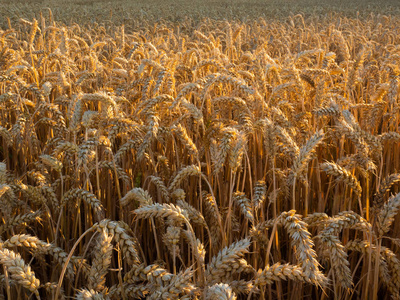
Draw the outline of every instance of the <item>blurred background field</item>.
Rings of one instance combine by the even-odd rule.
[[[67,24],[76,22],[82,25],[95,22],[102,24],[108,24],[119,25],[123,23],[126,27],[133,26],[140,26],[140,21],[144,20],[152,22],[156,22],[160,20],[179,21],[189,17],[194,21],[200,21],[203,17],[244,21],[260,17],[270,19],[283,19],[291,15],[300,13],[305,16],[322,17],[337,14],[347,17],[355,17],[364,18],[373,15],[383,14],[400,15],[400,1],[392,0],[383,0],[379,1],[369,0],[356,0],[352,1],[334,0],[330,1],[306,0],[224,0],[220,1],[212,0],[182,0],[148,1],[143,0],[135,1],[122,0],[108,1],[80,0],[62,1],[58,0],[54,1],[23,1],[19,0],[15,1],[2,0],[0,10],[0,23],[2,27],[7,26],[7,16],[14,22],[20,18],[32,19],[34,16],[38,19],[40,11],[45,12],[47,8],[51,8],[55,20]]]

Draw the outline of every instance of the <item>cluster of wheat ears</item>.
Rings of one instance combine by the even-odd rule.
[[[392,225],[400,208],[399,175],[399,76],[400,50],[399,19],[385,16],[371,17],[365,20],[323,17],[309,20],[297,15],[277,23],[262,19],[245,23],[212,20],[146,23],[130,32],[121,27],[111,29],[95,24],[87,27],[57,25],[51,17],[20,21],[0,30],[0,150],[0,294],[2,299],[301,299],[400,299],[399,225]]]

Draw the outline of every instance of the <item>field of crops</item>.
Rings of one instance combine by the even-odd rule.
[[[99,1],[98,5],[71,1],[77,8],[75,17],[67,4],[49,9],[33,1],[2,6],[0,29],[0,299],[290,299],[400,299],[400,151],[400,7],[382,4],[381,11],[367,1],[353,9],[313,6],[303,11],[297,11],[306,1],[286,1],[283,7],[267,10],[257,1],[233,2],[207,2],[188,15],[178,0],[162,18],[161,9],[143,5],[133,11],[133,4],[122,0],[126,7]],[[248,4],[248,14],[235,12]]]

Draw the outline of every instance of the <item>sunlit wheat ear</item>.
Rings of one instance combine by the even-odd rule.
[[[331,101],[329,106],[327,106],[319,108],[313,110],[313,114],[314,114],[319,117],[325,117],[323,116],[329,117],[340,118],[342,114],[342,112],[339,107],[338,104],[333,101]]]
[[[252,223],[254,223],[254,219],[253,212],[251,206],[250,200],[248,199],[244,193],[240,192],[235,192],[233,195],[233,200],[239,208],[240,211],[244,216],[247,219]]]
[[[10,274],[12,279],[14,279],[17,283],[30,291],[38,296],[39,296],[38,290],[40,286],[40,281],[35,277],[35,273],[32,271],[30,266],[26,265],[25,261],[21,258],[20,254],[19,254],[7,249],[0,249],[0,261],[7,269]]]
[[[27,225],[32,222],[36,220],[36,221],[40,221],[40,217],[42,213],[43,212],[39,210],[39,211],[13,216],[7,219],[5,224],[0,225],[0,233],[2,233],[16,226],[21,225]]]
[[[258,288],[253,284],[255,279],[250,280],[242,279],[238,280],[235,280],[231,281],[230,280],[228,284],[230,285],[232,289],[235,294],[246,295],[244,294],[248,295],[250,292],[253,293],[258,293]],[[254,274],[257,272],[253,269],[251,272],[251,276],[254,278]],[[243,275],[245,276],[243,277],[247,276],[249,275]]]
[[[149,176],[150,181],[155,185],[160,192],[162,196],[166,202],[169,202],[170,196],[169,190],[167,188],[162,178],[161,178],[157,176]]]
[[[253,195],[252,203],[254,207],[256,210],[260,208],[265,201],[266,199],[267,190],[266,188],[266,184],[264,180],[260,180],[255,183]]]
[[[273,284],[275,281],[288,280],[292,280],[302,282],[308,282],[308,278],[304,275],[302,267],[295,265],[283,264],[277,263],[273,265],[265,267],[263,270],[259,270],[256,276],[255,283],[256,286],[260,286]]]
[[[102,168],[107,169],[111,171],[110,173],[114,176],[115,172],[116,171],[118,179],[124,180],[123,181],[124,183],[129,184],[130,180],[130,178],[124,170],[124,169],[118,166],[114,165],[115,164],[111,161],[101,161],[100,163],[99,161],[98,168],[100,169]],[[91,171],[92,172],[94,172],[96,169],[94,166]],[[117,178],[114,179],[117,180]]]
[[[185,201],[186,197],[186,194],[184,190],[182,189],[175,189],[171,194],[172,201],[173,199],[175,202],[180,201]]]
[[[216,299],[221,300],[236,300],[237,298],[231,287],[227,284],[222,283],[218,283],[208,287],[205,293],[205,299],[208,300],[212,300]]]
[[[181,208],[185,210],[188,216],[190,221],[195,224],[199,225],[207,229],[208,231],[208,227],[204,217],[201,213],[201,212],[196,209],[192,206],[183,200],[178,200],[177,203],[177,205]]]
[[[293,166],[293,172],[296,177],[301,177],[306,170],[307,167],[309,162],[312,158],[312,155],[318,145],[322,143],[324,136],[324,132],[320,131],[315,134],[307,141],[305,145],[300,148],[299,154],[298,158],[294,161]]]
[[[189,268],[173,276],[169,282],[169,284],[161,288],[158,293],[154,293],[148,298],[151,299],[162,299],[186,299],[185,296],[190,298],[190,293],[195,290],[195,286],[191,283],[191,279],[193,275],[193,271]]]
[[[221,106],[229,108],[230,107],[238,112],[238,121],[241,126],[242,124],[242,130],[245,132],[251,131],[253,128],[253,114],[248,107],[246,101],[243,99],[239,97],[232,97],[223,96],[223,97],[212,98],[212,103]]]
[[[132,264],[139,264],[140,260],[137,248],[137,242],[135,238],[131,236],[128,230],[129,226],[126,226],[126,223],[119,221],[112,221],[107,219],[103,219],[97,226],[97,230],[101,233],[104,231],[107,234],[113,236],[113,240],[118,243],[121,249],[123,256],[126,257],[127,261]]]
[[[395,253],[391,250],[385,247],[383,247],[381,251],[382,255],[388,263],[388,265],[392,275],[392,279],[389,284],[389,289],[394,292],[392,293],[395,295],[399,293],[400,289],[400,261],[397,257]]]
[[[324,250],[330,253],[330,260],[332,267],[335,271],[336,280],[338,281],[343,288],[350,288],[353,284],[353,282],[349,265],[350,265],[347,259],[347,254],[345,251],[344,247],[341,243],[337,236],[330,234],[322,234],[321,237],[321,241],[324,246]]]
[[[46,283],[41,285],[41,289],[42,288],[47,291],[47,295],[53,295],[54,292],[57,287],[57,283],[55,282],[48,282]],[[65,300],[66,299],[64,290],[62,289],[60,289],[60,298],[61,300]]]
[[[104,297],[106,296],[101,293],[97,292],[92,289],[88,290],[89,289],[81,289],[83,290],[79,290],[76,297],[77,300],[83,300],[96,299],[100,300],[103,299],[107,299]]]
[[[385,195],[391,188],[394,184],[400,181],[400,174],[396,173],[394,173],[384,178],[379,187],[379,189],[374,196],[373,203],[374,208],[377,212],[378,211],[382,208],[382,203],[383,205]]]
[[[280,139],[281,143],[280,142],[279,146],[286,155],[288,155],[294,162],[299,157],[300,151],[298,146],[291,136],[290,136],[286,130],[278,125],[279,126],[275,126],[275,131],[276,136]]]
[[[176,125],[178,126],[174,126],[171,128],[173,132],[174,132],[176,136],[184,146],[187,150],[189,154],[194,156],[195,157],[197,156],[198,152],[196,145],[194,144],[192,139],[189,137],[187,132],[185,128],[180,124]]]
[[[341,61],[347,61],[350,59],[350,55],[348,46],[345,39],[344,38],[342,32],[335,30],[334,29],[332,36],[333,41],[337,44],[337,52],[338,60]]]
[[[173,100],[172,96],[165,94],[149,99],[140,103],[137,109],[139,113],[140,114],[144,115],[148,115],[152,112],[150,111],[156,111],[156,107],[154,106],[167,102],[169,103],[173,101]]]
[[[213,246],[217,247],[219,246],[223,238],[223,234],[221,231],[222,225],[221,216],[215,198],[210,194],[208,194],[204,192],[203,194],[205,209],[205,218],[210,229],[210,232]]]
[[[276,224],[280,226],[284,226],[290,236],[291,244],[294,249],[299,265],[302,269],[302,275],[305,281],[319,286],[326,287],[328,281],[324,274],[319,269],[319,264],[317,260],[317,255],[313,248],[314,244],[311,238],[311,235],[307,228],[307,223],[302,220],[300,215],[295,214],[294,210],[282,213],[275,219],[268,220],[260,223],[253,227],[250,232],[250,235],[254,237],[265,245],[267,241],[264,235],[264,230],[269,229]]]
[[[304,276],[307,281],[324,287],[327,285],[328,281],[324,274],[319,270],[319,264],[317,260],[317,255],[313,248],[314,244],[311,239],[311,235],[307,228],[307,224],[303,221],[302,221],[300,216],[295,214],[293,210],[286,213],[282,213],[280,217],[284,226],[289,234],[291,238],[291,245],[295,248],[295,252],[301,267],[302,267]]]
[[[182,230],[183,234],[188,243],[192,249],[193,252],[199,264],[199,268],[201,269],[201,273],[203,274],[205,266],[204,265],[205,256],[206,252],[204,248],[204,246],[200,240],[196,238],[192,231],[188,230]],[[204,279],[200,278],[201,282]]]
[[[144,159],[150,148],[149,148],[152,142],[157,136],[159,128],[159,117],[154,113],[156,112],[152,111],[146,116],[147,121],[146,122],[147,124],[146,133],[143,139],[143,141],[139,147],[136,155],[138,160],[140,161]]]
[[[182,102],[179,102],[184,100],[184,97],[187,97],[188,94],[192,93],[196,93],[196,94],[200,91],[202,87],[199,84],[195,83],[186,83],[179,92],[174,101],[169,108],[172,110]]]
[[[180,254],[180,250],[178,245],[180,241],[181,229],[181,228],[174,226],[168,226],[166,232],[163,237],[163,241],[164,243],[167,247],[173,257],[178,255]]]
[[[79,151],[79,147],[76,144],[66,141],[57,145],[57,146],[53,151],[53,156],[58,159],[61,159],[61,157],[66,155],[67,153],[72,155],[73,154],[77,153]]]
[[[269,241],[268,236],[264,231],[267,230],[271,229],[274,224],[276,221],[276,219],[272,219],[262,222],[260,222],[255,226],[252,227],[250,231],[250,236],[262,245],[262,247],[266,247]]]
[[[67,263],[68,253],[59,247],[58,247],[53,244],[50,245],[52,246],[48,248],[48,252],[58,263],[63,268],[66,264],[66,271],[66,276],[69,278],[74,278],[75,274],[75,272],[73,264],[71,261]],[[74,262],[74,256],[72,259],[73,263]]]
[[[116,162],[116,163],[120,164],[122,159],[124,158],[127,153],[128,153],[132,150],[136,150],[138,149],[140,144],[143,142],[143,138],[141,138],[140,136],[133,139],[129,140],[119,148],[117,152],[115,153],[114,158]]]
[[[21,192],[21,194],[25,197],[30,200],[30,202],[40,206],[44,206],[47,204],[47,200],[43,195],[40,188],[28,185],[22,184],[15,184],[11,186],[15,192]],[[2,208],[3,210],[7,208],[7,205]],[[5,197],[7,194],[6,192]],[[10,202],[9,205],[11,204]]]
[[[19,246],[20,247],[22,246],[35,251],[42,252],[47,252],[51,245],[38,239],[37,237],[25,234],[17,234],[19,235],[14,235],[3,243],[3,247],[10,248]]]
[[[124,275],[124,282],[128,284],[129,284],[142,281],[146,281],[148,278],[147,274],[158,268],[157,264],[148,265],[144,263],[143,263],[139,265],[133,265],[131,269]]]
[[[240,168],[242,164],[242,161],[246,146],[247,141],[244,133],[240,131],[239,131],[236,137],[232,142],[232,144],[229,150],[228,162],[230,168],[233,172],[237,172]]]
[[[346,109],[341,112],[344,118],[344,119],[353,129],[357,134],[359,134],[360,138],[364,139],[365,141],[368,145],[373,151],[381,152],[382,148],[381,142],[379,138],[369,132],[362,129],[359,123],[355,117],[350,111]]]
[[[348,257],[344,247],[338,237],[339,233],[344,229],[351,228],[363,230],[370,234],[371,230],[371,225],[364,219],[357,214],[351,211],[338,213],[338,215],[325,221],[326,226],[324,228],[318,235],[322,254],[329,257],[331,263],[337,280],[339,280],[340,284],[343,288],[349,288],[352,286],[353,282],[350,269],[350,264],[347,258]]]
[[[321,169],[330,175],[335,176],[337,181],[339,182],[343,182],[351,188],[352,188],[357,195],[358,196],[360,196],[362,191],[361,185],[354,175],[353,175],[348,171],[335,163],[331,162],[328,162],[321,164]]]
[[[282,126],[283,128],[292,129],[290,130],[293,134],[292,126],[293,127],[292,123],[288,120],[288,118],[285,114],[280,108],[276,107],[272,107],[271,110],[271,114],[274,121],[275,123],[276,121],[277,125]]]
[[[199,167],[194,165],[190,165],[181,169],[172,181],[169,186],[169,191],[172,192],[177,188],[178,188],[182,181],[188,177],[189,176],[198,176],[202,174]]]
[[[392,288],[395,286],[393,282],[391,282],[391,275],[389,271],[389,267],[388,263],[383,255],[379,255],[379,262],[376,261],[376,255],[371,255],[372,259],[373,259],[375,264],[378,263],[379,265],[379,275],[382,280],[388,288],[393,296],[394,297],[399,297],[399,291]],[[372,251],[377,251],[376,246],[372,245],[368,241],[355,240],[348,242],[345,246],[346,249],[352,251],[356,251],[367,254],[376,254]]]
[[[58,134],[62,134],[67,131],[66,130],[66,126],[65,119],[62,112],[60,110],[58,105],[46,103],[41,103],[37,110],[41,111],[43,113],[47,113],[52,115],[52,118],[55,119],[56,123],[55,123],[54,127]]]
[[[138,218],[148,218],[152,217],[165,218],[169,219],[169,221],[177,224],[181,224],[185,223],[188,224],[188,220],[186,211],[181,209],[180,207],[172,204],[161,204],[157,203],[151,205],[143,206],[133,211]]]
[[[173,274],[170,273],[165,269],[159,266],[155,269],[151,269],[153,270],[147,274],[148,281],[158,286],[158,287],[165,286],[170,282],[173,277]]]
[[[94,250],[95,255],[92,264],[89,275],[89,287],[97,291],[102,291],[105,287],[106,278],[105,277],[111,264],[113,246],[111,243],[113,236],[108,235],[108,233],[104,230],[100,233],[97,244]]]
[[[223,248],[217,255],[213,257],[211,261],[207,266],[206,274],[207,284],[213,284],[219,282],[228,276],[231,272],[235,272],[236,268],[234,266],[239,258],[243,258],[244,254],[248,253],[248,249],[250,245],[250,239],[245,239],[239,241],[232,244],[228,247]]]
[[[222,169],[225,164],[225,162],[233,144],[234,140],[236,140],[238,133],[239,133],[237,129],[229,127],[227,127],[222,129],[222,136],[219,145],[216,147],[215,152],[214,173],[216,174]]]
[[[65,260],[68,254],[64,252],[61,248],[56,247],[52,244],[50,244],[39,239],[37,237],[25,234],[19,234],[13,236],[9,239],[4,242],[3,246],[8,248],[17,247],[23,247],[28,249],[37,255],[44,254],[48,254],[52,255],[55,259],[59,261],[60,265],[64,265]],[[67,277],[73,278],[74,274],[74,270],[72,264],[67,264],[66,269]],[[72,260],[75,261],[75,257],[73,257]]]
[[[47,183],[47,180],[45,176],[39,171],[32,170],[27,172],[27,175],[35,181],[37,185],[43,186],[44,185]]]
[[[129,204],[130,202],[134,201],[138,202],[140,206],[143,206],[152,204],[153,202],[152,198],[149,193],[141,188],[133,188],[133,189],[127,192],[124,197],[123,196],[120,200],[121,205],[125,206]]]
[[[368,144],[366,143],[362,133],[358,130],[354,129],[352,125],[343,120],[342,119],[338,127],[339,131],[342,133],[353,142],[357,149],[359,155],[364,156],[368,156],[370,150]]]
[[[151,289],[155,287],[152,284],[148,283],[149,284],[137,285],[130,285],[126,284],[120,285],[114,285],[110,287],[109,291],[108,296],[112,298],[122,298],[123,296],[124,295],[131,298],[136,299],[143,298],[150,293]]]
[[[72,189],[67,192],[64,196],[63,203],[62,202],[63,205],[68,203],[73,200],[77,199],[81,199],[87,203],[94,211],[99,212],[101,211],[102,207],[101,202],[97,199],[95,195],[88,191],[81,189]]]
[[[396,142],[400,141],[400,134],[396,132],[387,132],[380,135],[379,134],[379,138],[382,144],[386,142]]]
[[[63,166],[62,163],[53,157],[49,155],[41,155],[40,157],[43,163],[48,166],[57,171],[60,172]]]
[[[200,109],[199,110],[196,106],[189,102],[184,99],[182,99],[181,104],[181,106],[189,112],[193,118],[198,124],[203,126],[204,124],[204,118],[203,114]]]
[[[325,225],[327,220],[331,218],[325,213],[315,213],[307,215],[307,217],[303,218],[303,221],[309,225],[307,226],[312,226]]]
[[[380,211],[378,215],[378,224],[377,222],[379,235],[382,236],[390,230],[390,227],[394,220],[394,218],[397,214],[399,210],[400,204],[400,193],[399,193],[394,196],[390,197],[388,201],[384,204],[383,208]]]

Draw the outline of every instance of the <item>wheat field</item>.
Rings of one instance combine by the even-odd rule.
[[[215,9],[210,17],[203,6],[184,16],[184,8],[161,17],[162,7],[142,9],[134,18],[99,7],[89,9],[90,4],[71,3],[82,7],[73,18],[66,7],[45,8],[33,1],[31,10],[18,2],[3,6],[0,33],[0,299],[248,299],[400,299],[400,192],[400,18],[399,7],[387,5],[376,11],[376,7],[357,2],[358,11],[339,6],[340,10],[324,13],[331,9],[317,6],[295,13],[290,8],[290,1],[273,17],[263,13],[256,14],[259,2],[251,2],[249,15]],[[205,2],[211,7],[235,7],[235,2]]]

